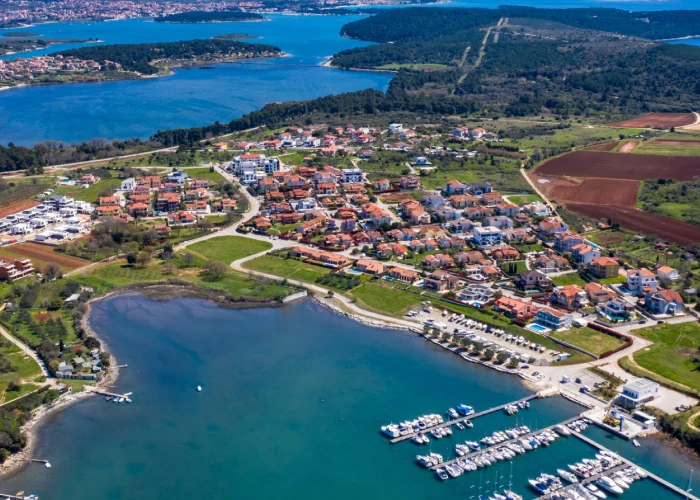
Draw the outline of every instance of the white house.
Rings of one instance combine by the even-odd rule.
[[[352,168],[350,169],[342,169],[342,183],[363,183],[363,171],[359,168]]]
[[[431,165],[430,161],[425,157],[419,156],[420,157],[415,157],[414,161],[415,165],[420,166],[427,166]]]
[[[640,268],[638,269],[632,270],[627,273],[626,284],[629,291],[634,295],[643,295],[647,289],[656,291],[658,284],[655,274],[647,268]]]
[[[135,178],[129,178],[122,181],[120,189],[124,191],[129,191],[133,190],[136,185],[136,181]]]
[[[78,211],[74,208],[70,207],[65,207],[67,208],[61,208],[59,211],[59,215],[62,217],[71,217],[76,215]]]
[[[635,408],[648,402],[659,396],[659,384],[644,378],[640,378],[632,382],[623,385],[623,392],[619,395],[618,400],[622,405]]]
[[[554,330],[562,330],[571,328],[573,321],[573,315],[557,310],[545,307],[539,309],[536,315],[536,322],[541,325]]]
[[[668,266],[660,266],[656,271],[657,278],[662,282],[666,284],[670,284],[680,279],[680,275],[677,270],[672,268]]]
[[[175,171],[168,174],[167,179],[168,182],[183,185],[188,178],[189,178],[188,174],[182,171]]]
[[[502,242],[502,233],[499,228],[492,226],[486,226],[482,227],[475,227],[473,230],[473,239],[476,244],[481,247],[489,247],[501,244]]]
[[[393,124],[389,124],[388,131],[389,133],[398,134],[396,133],[401,133],[403,130],[402,124],[400,123],[391,123]]]
[[[14,235],[22,235],[30,233],[31,231],[30,225],[25,223],[22,223],[12,226],[11,230],[11,234]]]

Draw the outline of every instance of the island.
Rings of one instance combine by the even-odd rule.
[[[15,33],[7,33],[2,36],[7,38],[0,38],[0,56],[7,55],[41,49],[45,49],[54,44],[97,43],[99,40],[91,38],[87,39],[60,39],[44,38],[38,39],[32,37],[41,36],[28,33],[23,33],[17,32]]]
[[[212,37],[213,39],[228,40],[256,39],[262,38],[261,36],[245,34],[241,33],[233,33],[231,34],[226,34],[216,35]]]
[[[262,15],[255,13],[233,10],[231,11],[196,11],[173,14],[155,18],[154,21],[164,23],[203,23],[226,22],[238,22],[261,21],[265,19]]]
[[[167,75],[176,67],[187,67],[245,59],[278,57],[284,54],[278,47],[219,39],[173,42],[93,46],[73,49],[50,55],[2,62],[0,66],[0,85],[9,86],[117,80],[124,80]]]

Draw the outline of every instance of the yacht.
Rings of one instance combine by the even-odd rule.
[[[451,426],[448,425],[448,426],[442,428],[443,433],[448,436],[451,436],[453,432]]]
[[[523,500],[523,498],[521,495],[517,494],[510,490],[504,490],[504,492],[503,492],[508,500]]]
[[[571,434],[570,430],[565,427],[564,426],[559,424],[555,426],[556,431],[563,436],[570,436]]]
[[[457,421],[456,426],[459,430],[464,430],[465,428],[465,427],[462,423],[458,422]]]
[[[448,475],[445,471],[444,469],[440,468],[436,470],[436,475],[437,475],[439,479],[443,481],[448,479]]]
[[[527,479],[531,487],[543,495],[546,495],[550,490],[549,486],[544,482],[531,479]]]
[[[436,439],[442,439],[443,436],[439,429],[432,429],[430,432],[431,435]]]
[[[388,436],[392,438],[396,438],[400,437],[400,432],[397,425],[391,424],[390,425],[384,426],[381,427],[382,432]]]
[[[627,478],[623,475],[621,471],[618,471],[618,472],[611,476],[610,478],[619,486],[624,490],[629,489],[630,485],[630,483]]]
[[[467,416],[475,413],[473,407],[466,405],[461,404],[456,407],[457,412],[462,415]]]
[[[606,499],[607,497],[604,492],[603,492],[592,483],[589,484],[584,487],[589,491],[590,495],[591,494],[598,498],[602,499]]]
[[[416,460],[424,467],[428,468],[434,465],[432,458],[429,456],[416,455]]]
[[[454,418],[454,419],[459,418],[459,414],[457,412],[454,408],[449,408],[446,413],[449,417]]]
[[[443,462],[443,459],[442,455],[435,453],[431,452],[429,455],[435,464],[438,464]]]
[[[466,420],[462,423],[468,428],[473,428],[474,424],[470,421],[472,420]]]
[[[601,476],[596,482],[598,486],[609,492],[613,493],[617,495],[621,495],[623,493],[623,489],[619,486],[613,480],[606,476]]]
[[[423,440],[421,435],[415,434],[410,440],[416,444],[423,444]]]
[[[454,478],[458,477],[462,474],[462,470],[460,468],[452,466],[453,465],[446,465],[444,468],[450,476]]]
[[[557,469],[557,473],[560,474],[558,475],[570,483],[578,483],[578,479],[577,479],[576,475],[568,471],[566,471],[562,469]]]

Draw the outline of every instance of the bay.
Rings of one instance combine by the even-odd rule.
[[[276,45],[291,56],[261,61],[249,61],[220,64],[203,69],[176,70],[172,76],[145,80],[39,86],[7,90],[0,93],[0,143],[14,142],[19,145],[30,145],[43,140],[80,141],[98,137],[121,139],[135,137],[146,139],[158,130],[205,125],[218,121],[227,122],[268,103],[310,99],[322,96],[371,88],[386,90],[392,75],[384,73],[345,71],[319,66],[333,53],[368,43],[341,37],[339,33],[342,25],[362,16],[295,16],[269,15],[269,21],[240,23],[181,24],[159,23],[144,19],[109,22],[88,22],[43,24],[30,28],[48,38],[75,39],[97,38],[109,44],[142,43],[210,38],[215,35],[238,32],[263,37],[247,41]],[[86,44],[59,44],[45,49],[13,55],[25,57],[55,52]]]
[[[119,392],[134,391],[132,404],[114,405],[96,396],[52,416],[40,429],[35,456],[51,461],[51,470],[34,464],[8,480],[0,481],[0,492],[37,492],[43,500],[160,498],[191,498],[322,499],[389,498],[426,499],[441,496],[468,498],[477,494],[480,480],[484,491],[510,479],[507,463],[443,483],[414,463],[415,454],[427,451],[408,442],[392,446],[379,432],[380,425],[465,403],[481,410],[531,394],[516,378],[473,365],[409,333],[365,327],[309,302],[277,309],[228,310],[200,300],[184,299],[158,303],[139,296],[120,296],[95,302],[90,323],[108,342],[119,363],[128,363],[114,389]],[[529,499],[535,496],[526,486],[526,479],[594,454],[594,449],[572,437],[513,460],[513,487]],[[659,444],[632,455],[631,445],[592,428],[588,434],[677,484],[682,484],[692,463],[677,460],[674,450]],[[581,408],[560,398],[533,401],[532,408],[519,413],[516,421],[534,427],[544,427],[580,412]],[[495,430],[515,425],[516,419],[500,412],[476,420],[473,430],[456,431],[452,439],[431,442],[431,449],[446,456],[457,440],[478,439]],[[625,496],[630,499],[661,500],[677,498],[648,479],[634,485]]]

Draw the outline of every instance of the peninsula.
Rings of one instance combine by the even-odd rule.
[[[154,21],[161,23],[204,23],[227,22],[240,22],[261,21],[265,18],[260,14],[236,10],[234,11],[194,11],[168,15],[155,18]]]
[[[278,47],[220,39],[125,45],[108,45],[84,47],[44,56],[0,62],[0,83],[9,86],[136,79],[170,74],[172,68],[227,62],[244,59],[279,57],[283,53]]]

